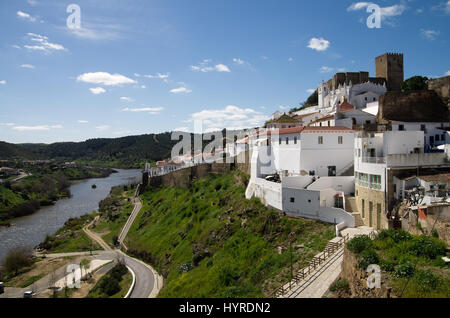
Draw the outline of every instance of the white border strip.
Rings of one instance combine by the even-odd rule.
[[[127,293],[124,297],[125,298],[129,298],[131,294],[134,289],[136,281],[136,277],[134,272],[133,271],[130,267],[126,265],[127,269],[129,270],[132,275],[132,283],[130,287],[130,288]]]

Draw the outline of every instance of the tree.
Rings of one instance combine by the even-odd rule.
[[[305,108],[318,105],[318,90],[316,89],[308,98],[306,101],[300,103],[300,107],[292,108],[289,112],[291,113],[299,110]]]
[[[19,270],[25,267],[30,266],[32,262],[31,257],[30,249],[26,247],[20,246],[9,250],[9,251],[4,262],[5,271],[10,273],[14,272],[14,275],[17,275]]]
[[[429,79],[427,77],[419,76],[414,76],[404,81],[401,85],[401,90],[404,91],[426,90],[428,89],[428,83]]]

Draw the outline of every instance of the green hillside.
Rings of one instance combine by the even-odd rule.
[[[146,162],[155,161],[170,157],[171,149],[178,141],[171,141],[171,133],[166,133],[145,135],[108,139],[92,139],[82,142],[67,142],[48,144],[13,144],[0,142],[0,159],[50,159],[75,160],[81,163],[85,163],[122,168],[141,167]]]
[[[165,284],[159,296],[164,297],[253,297],[270,296],[276,287],[289,280],[290,253],[288,239],[293,238],[293,246],[304,244],[300,247],[292,248],[292,255],[295,268],[306,265],[311,258],[325,247],[327,243],[334,235],[333,226],[312,220],[289,218],[281,215],[278,211],[265,207],[258,199],[246,200],[244,195],[246,176],[239,172],[233,172],[220,177],[214,176],[194,181],[190,189],[167,187],[149,189],[141,196],[143,207],[127,237],[129,252],[154,266],[165,277]]]

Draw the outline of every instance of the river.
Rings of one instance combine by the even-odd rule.
[[[113,173],[108,178],[89,179],[75,182],[70,186],[71,197],[67,199],[58,200],[54,206],[43,207],[31,215],[10,220],[12,226],[8,228],[0,228],[0,263],[2,263],[8,251],[12,248],[19,246],[23,246],[34,247],[43,241],[47,233],[53,235],[69,218],[73,218],[90,213],[98,209],[98,203],[109,195],[111,187],[124,184],[140,182],[141,178],[141,170],[126,170],[116,169],[119,173]],[[94,183],[98,188],[92,189]]]

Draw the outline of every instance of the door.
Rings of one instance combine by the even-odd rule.
[[[377,224],[376,229],[379,230],[381,229],[381,205],[379,202],[377,205]]]
[[[370,201],[369,204],[369,226],[372,227],[373,227],[373,202]]]
[[[336,176],[336,166],[328,166],[328,176]]]

